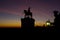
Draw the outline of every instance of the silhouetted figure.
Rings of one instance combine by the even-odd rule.
[[[29,7],[27,12],[27,10],[24,10],[25,16],[24,14],[24,18],[21,19],[21,26],[23,31],[32,31],[33,27],[34,29],[35,21],[32,17],[32,12],[30,12],[30,8]]]
[[[31,13],[30,8],[29,6],[28,10],[29,11],[25,10],[24,9],[25,17],[31,17],[32,19],[32,11]]]
[[[53,12],[55,17],[54,21],[54,25],[57,26],[59,25],[57,25],[58,21],[57,23],[58,19],[58,11],[55,11]]]
[[[60,14],[59,12],[58,19],[58,25],[60,29]]]
[[[30,8],[29,6],[28,11],[29,14],[32,18],[32,11],[31,13]]]
[[[54,11],[54,17],[55,15],[54,24],[56,28],[60,28],[60,13],[59,15],[58,11]]]

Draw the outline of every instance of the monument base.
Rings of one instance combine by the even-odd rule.
[[[35,23],[35,20],[32,18],[26,17],[28,18],[21,18],[21,24],[22,28],[33,28]]]

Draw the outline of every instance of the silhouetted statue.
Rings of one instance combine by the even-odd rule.
[[[54,24],[56,28],[60,28],[60,15],[58,11],[54,11],[54,17],[55,15]]]
[[[27,9],[29,10],[24,10],[25,16],[24,14],[24,18],[21,18],[21,26],[23,30],[28,31],[33,29],[35,24],[35,21],[32,17],[32,11],[31,13],[30,8]]]
[[[54,20],[54,25],[57,26],[58,16],[58,11],[53,11],[55,19]]]
[[[58,19],[58,25],[60,29],[60,14],[59,12]]]
[[[31,13],[30,8],[29,6],[28,10],[29,11],[25,10],[24,9],[25,17],[31,17],[32,19],[32,11]]]

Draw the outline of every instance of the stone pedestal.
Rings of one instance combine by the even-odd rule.
[[[28,18],[21,18],[21,24],[22,28],[33,28],[35,23],[35,20],[32,18],[26,17]]]

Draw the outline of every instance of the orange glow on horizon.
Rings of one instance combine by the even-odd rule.
[[[20,21],[12,20],[5,20],[5,21],[0,23],[0,27],[9,27],[7,28],[12,27],[22,27],[19,25],[21,25]]]
[[[12,20],[10,21],[6,21],[2,23],[0,23],[0,27],[9,27],[7,28],[12,27],[20,27],[21,29],[21,21]],[[43,26],[44,23],[42,22],[35,22],[35,27],[38,26]]]
[[[38,22],[40,21],[36,22],[35,21],[35,26],[43,26],[44,24],[44,22]]]

